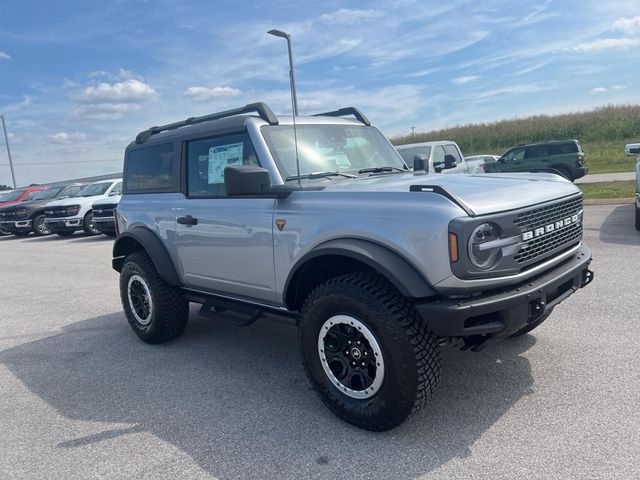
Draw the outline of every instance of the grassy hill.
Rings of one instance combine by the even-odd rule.
[[[583,112],[575,112],[557,115],[539,115],[523,118],[507,119],[489,123],[471,124],[392,138],[392,143],[399,144],[438,140],[452,140],[457,142],[465,155],[482,154],[501,154],[516,144],[548,140],[574,138],[580,141],[587,156],[590,173],[601,173],[633,171],[636,158],[624,156],[624,143],[640,142],[640,105],[610,105]]]

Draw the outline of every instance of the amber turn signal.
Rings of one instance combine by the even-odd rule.
[[[450,262],[453,263],[458,261],[458,241],[457,236],[453,233],[449,232],[449,250]]]

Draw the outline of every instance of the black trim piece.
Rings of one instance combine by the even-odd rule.
[[[250,113],[257,113],[264,120],[273,126],[279,123],[277,118],[268,105],[262,102],[248,104],[243,107],[223,111],[199,117],[191,117],[181,121],[161,126],[154,126],[138,134],[136,138],[136,143],[141,144],[148,140],[151,136],[164,131],[173,130],[186,126],[209,121]]]
[[[347,238],[331,240],[317,246],[297,261],[290,272],[283,290],[284,305],[288,305],[289,290],[296,287],[292,283],[300,270],[308,261],[320,256],[330,255],[347,257],[362,262],[387,278],[404,296],[412,298],[425,298],[437,295],[436,291],[432,288],[424,277],[406,260],[386,247],[365,240]]]
[[[160,276],[169,284],[175,286],[182,286],[176,270],[162,242],[155,233],[143,227],[136,227],[119,235],[113,247],[113,257],[112,266],[116,271],[120,271],[123,265],[124,259],[130,252],[126,246],[127,242],[126,239],[131,239],[139,243],[151,259]]]
[[[349,115],[353,115],[356,119],[362,123],[367,126],[371,126],[371,124],[367,117],[356,107],[345,107],[340,109],[333,111],[315,114],[312,116],[326,116],[339,117]]]
[[[443,196],[447,198],[464,210],[469,216],[474,217],[476,216],[475,212],[461,199],[447,190],[441,186],[435,185],[411,185],[409,189],[410,192],[429,192],[438,194]]]

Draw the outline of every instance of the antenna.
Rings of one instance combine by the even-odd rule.
[[[294,138],[294,142],[296,162],[297,178],[299,187],[302,188],[300,175],[300,168],[298,150],[297,138],[296,117],[298,113],[297,97],[295,83],[294,68],[290,34],[280,30],[274,29],[267,31],[268,34],[281,38],[284,38],[287,42],[290,71],[289,69],[289,74],[292,109],[292,115]]]

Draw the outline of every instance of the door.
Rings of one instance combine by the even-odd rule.
[[[232,165],[260,165],[247,132],[209,138],[189,140],[185,142],[186,176],[186,197],[175,207],[178,254],[182,275],[186,286],[215,293],[254,298],[269,302],[276,302],[273,257],[273,212],[275,199],[271,198],[226,197],[224,186],[224,167]]]
[[[499,161],[504,164],[500,167],[500,171],[507,172],[525,171],[528,169],[523,166],[523,161],[525,153],[525,149],[521,147],[522,148],[515,148],[506,153]]]
[[[544,168],[547,166],[546,163],[548,159],[548,149],[546,145],[534,145],[526,148],[524,156],[524,161],[523,163],[525,167],[524,170],[530,170]]]

